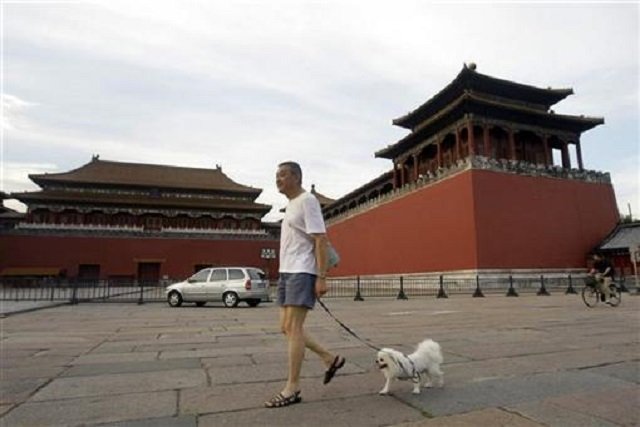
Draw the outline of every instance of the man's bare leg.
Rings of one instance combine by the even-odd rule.
[[[288,354],[289,358],[288,369],[288,379],[282,394],[285,396],[289,396],[300,390],[299,378],[305,350],[304,323],[308,310],[306,307],[294,306],[284,306],[284,315],[282,321],[282,325],[287,337],[288,343]]]

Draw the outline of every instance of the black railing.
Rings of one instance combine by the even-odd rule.
[[[329,289],[326,298],[352,298],[358,302],[370,298],[391,298],[404,299],[420,297],[446,298],[451,295],[467,295],[477,297],[489,295],[503,295],[513,297],[524,295],[546,295],[574,293],[582,288],[585,276],[560,276],[498,277],[483,276],[467,277],[442,276],[425,277],[401,276],[378,278],[365,278],[359,277],[335,279],[328,279]],[[164,280],[160,282],[134,282],[127,280],[16,279],[0,280],[0,301],[44,301],[78,303],[83,302],[129,302],[140,303],[166,301],[165,286],[178,281]],[[270,292],[273,301],[275,294],[275,286],[271,285]],[[616,280],[620,284],[624,280]]]

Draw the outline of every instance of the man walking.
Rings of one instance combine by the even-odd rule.
[[[328,383],[339,369],[345,364],[345,358],[329,352],[311,338],[304,330],[304,324],[308,311],[314,307],[317,298],[322,297],[327,291],[326,277],[327,263],[327,241],[325,225],[318,200],[302,188],[302,171],[298,163],[292,162],[284,162],[277,167],[276,184],[279,192],[285,195],[289,200],[281,228],[280,257],[280,275],[277,292],[277,302],[280,307],[280,324],[282,332],[286,335],[288,346],[288,380],[283,390],[264,404],[269,408],[282,407],[301,402],[300,374],[305,348],[309,348],[321,358],[327,368],[324,379],[324,384]]]

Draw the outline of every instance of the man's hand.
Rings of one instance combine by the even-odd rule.
[[[321,298],[324,294],[326,294],[328,290],[326,282],[326,278],[320,277],[319,276],[316,278],[315,287],[315,293],[317,298]]]

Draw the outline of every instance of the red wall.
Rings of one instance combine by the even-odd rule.
[[[473,192],[471,174],[464,173],[439,183],[330,226],[328,232],[331,240],[341,255],[341,264],[330,274],[336,276],[400,273],[463,269],[475,265],[477,259],[475,224],[473,216]]]
[[[599,184],[580,181],[504,174],[490,171],[473,171],[473,181],[479,258],[478,262],[479,268],[551,268],[584,267],[587,254],[615,228],[619,218],[613,187],[608,184]]]
[[[329,226],[329,236],[341,255],[341,264],[330,274],[337,276],[429,272],[471,269],[549,268],[582,267],[587,253],[616,226],[618,215],[612,185],[473,170],[464,172],[393,201]]]
[[[268,261],[260,258],[262,248],[273,248],[279,251],[279,242],[272,240],[218,240],[129,238],[77,237],[4,235],[0,237],[0,271],[7,267],[50,267],[67,269],[67,276],[76,277],[79,264],[99,264],[102,278],[114,275],[137,275],[138,261],[151,260],[162,260],[160,273],[161,277],[166,275],[170,278],[185,278],[193,274],[194,265],[204,264],[238,266],[242,265],[258,267],[266,271],[270,269],[272,278],[277,277],[278,259]]]

